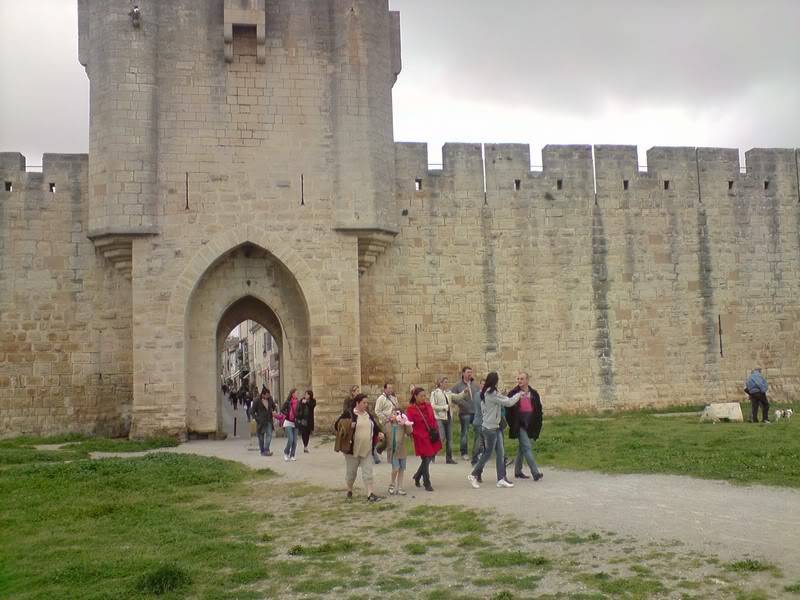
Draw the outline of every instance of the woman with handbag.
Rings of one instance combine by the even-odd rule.
[[[441,450],[442,446],[432,407],[428,401],[426,393],[422,388],[416,387],[412,393],[409,406],[406,412],[408,419],[413,422],[412,435],[415,450],[415,454],[421,458],[421,464],[413,478],[416,486],[420,487],[420,479],[424,484],[424,489],[429,492],[433,491],[430,478],[430,464],[434,456]]]
[[[314,429],[314,413],[316,405],[316,401],[312,390],[307,390],[301,399],[297,411],[297,424],[304,448],[304,453],[309,453],[308,447],[310,436]]]

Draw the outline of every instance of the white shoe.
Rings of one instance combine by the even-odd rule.
[[[298,459],[294,456],[293,456],[289,459],[292,461],[296,461]]]
[[[463,461],[469,461],[470,459],[471,458],[467,455],[465,454],[461,457]]]
[[[496,484],[498,488],[513,488],[514,484],[510,482],[505,479],[500,479],[502,480],[498,480],[497,484]]]
[[[289,456],[288,454],[284,454],[284,460],[288,462],[289,460]]]
[[[480,485],[478,482],[476,477],[471,474],[469,474],[468,476],[467,474],[467,479],[471,484],[474,489],[480,489]]]

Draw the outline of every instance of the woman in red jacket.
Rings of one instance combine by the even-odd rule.
[[[426,491],[433,491],[430,479],[429,467],[432,460],[442,447],[441,441],[438,436],[438,431],[434,413],[432,407],[428,401],[426,393],[422,388],[416,387],[412,392],[409,406],[406,412],[408,419],[413,421],[412,436],[416,455],[421,458],[421,464],[413,478],[416,486],[420,488],[420,479],[422,479]],[[435,432],[436,441],[432,441],[431,431]]]

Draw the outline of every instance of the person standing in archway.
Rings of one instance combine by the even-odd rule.
[[[312,390],[307,390],[302,397],[298,406],[297,413],[297,425],[304,447],[304,453],[309,453],[308,447],[310,436],[313,432],[314,428],[314,413],[316,405],[316,401]]]
[[[257,435],[261,456],[272,456],[270,449],[273,431],[273,416],[275,409],[275,404],[273,399],[269,390],[265,387],[261,393],[259,399],[254,405],[252,409],[253,416],[257,425]]]
[[[297,428],[296,426],[297,412],[299,401],[297,397],[296,391],[293,387],[290,391],[286,401],[283,405],[281,412],[284,416],[283,426],[287,437],[287,441],[284,452],[284,460],[287,461],[291,460],[296,461],[295,455],[297,443]]]

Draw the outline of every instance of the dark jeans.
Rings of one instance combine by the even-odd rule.
[[[421,462],[419,467],[412,478],[416,481],[421,479],[426,487],[431,487],[430,476],[430,464],[433,457],[421,457]]]
[[[309,439],[312,432],[311,430],[305,427],[300,427],[302,428],[299,428],[304,447],[304,448],[308,448]]]
[[[768,421],[769,409],[769,403],[766,394],[762,392],[758,392],[750,394],[752,420],[754,423],[758,422],[758,412],[759,406],[761,406],[762,412],[762,421]]]
[[[262,454],[269,451],[273,433],[273,427],[271,419],[270,420],[258,425],[257,430],[257,437],[260,451]]]
[[[445,447],[446,453],[446,461],[452,461],[452,420],[450,415],[446,420],[437,420],[440,437]]]
[[[461,432],[460,430],[460,452],[461,456],[468,456],[468,436],[474,415],[468,414],[459,414]]]

